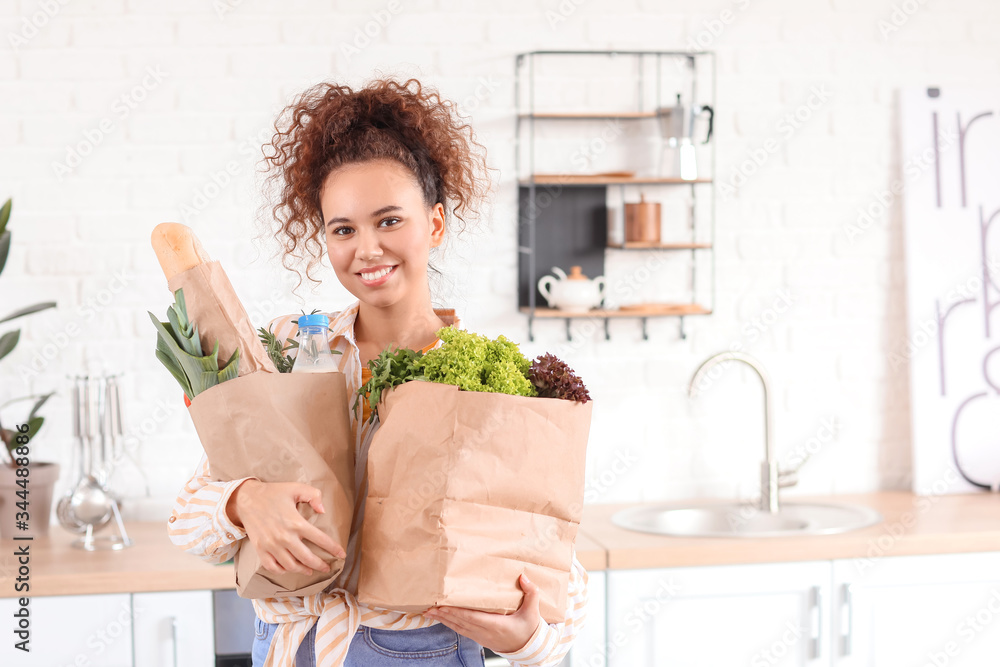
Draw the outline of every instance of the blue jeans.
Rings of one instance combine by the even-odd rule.
[[[406,665],[420,665],[424,667],[482,667],[484,663],[484,650],[479,644],[455,632],[441,623],[429,627],[400,631],[383,630],[361,626],[351,642],[344,667],[394,667]],[[269,624],[257,618],[255,622],[255,637],[252,648],[252,667],[261,667],[264,663],[278,624]],[[296,667],[315,667],[315,637],[317,625],[314,625],[306,635],[296,654]]]

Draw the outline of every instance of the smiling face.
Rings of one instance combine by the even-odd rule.
[[[328,256],[340,282],[358,299],[373,306],[386,307],[410,299],[429,299],[427,265],[430,248],[442,244],[444,229],[444,212],[442,203],[427,206],[415,177],[407,168],[392,160],[375,160],[342,166],[329,174],[325,180],[320,199]]]

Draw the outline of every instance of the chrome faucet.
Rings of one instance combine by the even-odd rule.
[[[700,365],[691,379],[688,390],[690,396],[694,397],[698,389],[697,385],[709,370],[718,364],[728,361],[737,361],[745,363],[755,371],[762,381],[764,400],[764,424],[765,458],[761,465],[761,492],[759,504],[759,510],[775,513],[779,512],[779,487],[792,486],[797,482],[794,476],[798,466],[794,470],[779,472],[773,449],[770,426],[772,413],[770,399],[770,383],[768,375],[758,361],[749,355],[739,352],[723,352],[710,357]]]

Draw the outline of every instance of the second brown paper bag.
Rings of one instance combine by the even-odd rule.
[[[457,386],[413,380],[388,391],[379,407],[380,424],[373,438],[368,455],[368,487],[361,538],[361,566],[358,600],[371,606],[418,613],[437,605],[464,607],[496,613],[511,613],[518,608],[523,594],[516,580],[522,572],[541,589],[541,615],[548,623],[564,622],[573,549],[583,505],[585,458],[592,404],[564,400],[462,391]]]
[[[354,506],[354,445],[351,433],[346,384],[343,373],[285,374],[259,372],[224,382],[201,393],[192,401],[189,411],[208,458],[213,480],[229,480],[253,476],[265,482],[302,482],[321,489],[324,514],[315,513],[307,503],[298,506],[305,518],[345,548],[348,543]],[[331,572],[276,574],[265,569],[249,539],[244,539],[235,558],[237,592],[241,597],[256,598],[308,595],[324,590],[343,569],[344,563],[308,541],[311,551],[331,564]]]

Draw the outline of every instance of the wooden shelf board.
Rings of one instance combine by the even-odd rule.
[[[582,318],[595,317],[599,318],[664,316],[703,315],[711,314],[712,311],[698,304],[685,303],[665,304],[648,304],[642,308],[631,308],[611,310],[595,309],[580,313],[573,313],[551,308],[535,307],[534,318]],[[530,314],[530,307],[519,307],[522,313]]]
[[[647,242],[626,242],[622,244],[609,243],[607,247],[618,249],[670,249],[674,250],[697,249],[707,249],[712,247],[712,243],[669,243]]]
[[[679,178],[606,176],[602,175],[556,174],[534,174],[534,184],[586,185],[615,184],[682,184],[711,183],[713,179],[701,178],[694,180],[687,180]],[[521,180],[519,184],[525,186],[530,185],[530,180]]]
[[[627,119],[656,118],[656,113],[652,111],[645,112],[546,112],[524,113],[518,114],[520,118],[566,119],[599,119],[616,118]]]

